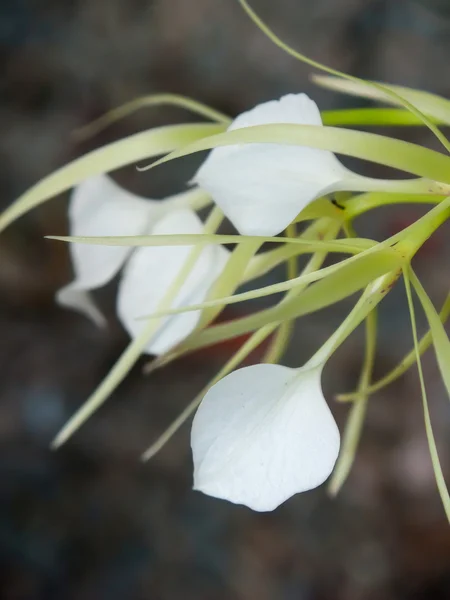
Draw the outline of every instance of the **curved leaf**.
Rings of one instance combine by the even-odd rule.
[[[413,104],[425,114],[437,121],[450,126],[450,100],[444,98],[435,94],[402,86],[383,83],[376,83],[387,89],[403,97]],[[355,96],[373,99],[391,104],[397,105],[401,104],[401,102],[378,87],[374,87],[375,82],[368,82],[351,80],[345,80],[338,77],[322,75],[313,75],[314,82],[322,87],[335,91]]]
[[[450,183],[450,157],[436,151],[428,149],[412,143],[376,134],[323,126],[287,124],[272,124],[243,128],[200,139],[168,155],[145,168],[151,168],[174,159],[198,152],[218,147],[238,144],[265,143],[307,146],[363,159],[433,180]],[[408,180],[408,189],[400,188],[404,181],[389,182],[393,187],[397,187],[399,192],[408,192],[414,190],[418,193],[439,193],[438,189],[431,190],[431,182]],[[373,184],[367,191],[394,191],[385,187],[379,190],[374,189],[374,182],[382,185],[385,180],[366,179]],[[356,179],[357,189],[364,191],[364,178]],[[441,194],[450,191],[447,185],[442,187]]]
[[[218,124],[185,124],[172,126],[161,127],[138,133],[95,150],[83,156],[60,168],[41,180],[29,189],[0,215],[0,232],[15,220],[27,212],[49,199],[69,189],[83,180],[94,175],[111,171],[135,162],[169,152],[192,142],[202,137],[212,135],[224,130],[226,126]]]

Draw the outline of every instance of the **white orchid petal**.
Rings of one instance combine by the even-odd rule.
[[[158,203],[138,197],[121,188],[111,179],[103,174],[86,180],[74,189],[70,202],[69,212],[70,234],[76,236],[95,236],[138,235],[146,232],[150,224],[159,214]],[[132,249],[125,247],[101,246],[81,244],[70,244],[69,248],[73,264],[74,281],[58,292],[56,298],[58,302],[81,312],[99,323],[100,313],[91,300],[87,301],[87,295],[79,292],[100,287],[112,279],[120,269]]]
[[[124,270],[119,289],[117,314],[132,338],[136,337],[146,325],[146,321],[137,320],[136,318],[156,311],[168,289],[180,271],[190,252],[192,247],[180,246],[166,246],[162,247],[142,247],[134,252]],[[204,300],[209,289],[222,270],[228,257],[228,251],[220,246],[205,246],[193,268],[183,283],[171,307],[175,308],[200,303]],[[200,310],[182,314],[170,316],[161,321],[161,326],[146,348],[147,353],[157,355],[164,353],[192,332],[200,318]],[[186,209],[174,211],[163,217],[153,228],[152,233],[159,234],[189,233],[195,234],[203,232],[203,224],[194,212]]]
[[[78,288],[73,284],[69,284],[61,289],[56,293],[56,301],[62,306],[76,310],[90,318],[97,326],[102,327],[106,326],[106,319],[96,305],[88,291]]]
[[[338,455],[340,442],[339,431],[322,393],[320,380],[322,367],[295,370],[280,365],[260,364],[237,370],[220,381],[206,394],[194,418],[191,436],[194,465],[194,488],[209,495],[247,506],[258,511],[270,511],[295,494],[317,487],[330,475]]]
[[[348,177],[348,171],[331,152],[307,147],[277,144],[243,144],[216,148],[209,155],[194,177],[194,181],[210,194],[242,235],[278,235],[306,205],[316,198],[339,188],[339,183]],[[290,94],[277,101],[263,103],[236,118],[228,130],[265,124],[284,123],[322,125],[320,114],[316,104],[304,94]]]

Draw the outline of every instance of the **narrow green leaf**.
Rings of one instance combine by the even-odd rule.
[[[255,330],[270,323],[278,323],[312,313],[331,305],[351,295],[382,275],[399,268],[401,261],[399,256],[381,251],[366,255],[360,261],[349,264],[343,269],[321,280],[309,287],[298,297],[293,297],[272,307],[233,321],[212,326],[192,337],[188,338],[175,349],[176,354],[187,352],[226,340]]]
[[[442,378],[446,387],[447,393],[450,399],[450,342],[440,317],[433,304],[419,280],[412,269],[409,269],[409,275],[411,282],[420,301],[428,321],[435,351],[438,364]]]
[[[203,398],[211,387],[237,367],[259,344],[261,344],[270,333],[267,329],[263,329],[255,332],[239,349],[216,375],[188,405],[180,414],[146,451],[141,455],[141,460],[145,462],[154,457],[170,440],[180,428],[192,415],[200,404]]]
[[[448,520],[450,523],[450,497],[440,463],[439,458],[431,422],[425,385],[418,343],[418,339],[415,313],[408,270],[404,269],[404,279],[411,321],[415,352],[421,389],[426,433],[429,446],[430,454],[437,485],[444,508]]]
[[[199,139],[153,163],[148,168],[152,168],[164,163],[184,156],[218,147],[238,144],[265,143],[306,146],[367,160],[439,182],[450,183],[450,157],[438,152],[412,143],[372,133],[323,126],[288,124],[270,124],[242,128]],[[369,178],[361,178],[355,175],[355,179],[346,181],[346,191],[392,191],[418,193],[438,193],[444,194],[449,190],[448,186],[442,186],[440,193],[437,188],[433,189],[430,181],[415,180],[399,181],[374,180]],[[377,190],[373,188],[377,184],[381,187]],[[401,189],[407,184],[408,188]]]
[[[436,121],[450,125],[450,101],[442,97],[432,93],[401,86],[383,83],[382,84],[370,81],[356,80],[345,80],[338,77],[319,75],[314,75],[313,79],[315,83],[321,86],[334,91],[385,102],[391,104],[401,104],[398,98],[386,92],[389,91],[401,96],[411,102],[422,112]],[[380,89],[380,86],[386,89]]]
[[[74,414],[59,432],[52,443],[52,447],[56,449],[67,441],[103,404],[122,381],[136,362],[146,346],[158,329],[160,321],[156,320],[147,323],[140,334],[132,340],[105,378],[87,400]],[[158,306],[161,307],[172,304],[185,279],[196,263],[202,251],[201,246],[192,248],[177,275],[165,292]],[[204,226],[206,232],[216,231],[223,219],[223,212],[216,206],[211,212]]]
[[[371,379],[375,357],[377,330],[377,317],[376,308],[366,317],[366,340],[365,355],[356,397],[347,420],[338,459],[329,484],[329,491],[332,496],[336,496],[345,482],[353,465],[359,443],[366,414],[369,395],[367,391]]]
[[[365,261],[365,258],[368,253],[377,254],[377,260],[384,260],[383,251],[388,257],[393,257],[398,261],[398,256],[394,251],[390,250],[380,251],[375,247],[337,263],[311,273],[304,274],[278,283],[265,286],[237,294],[211,299],[198,304],[171,309],[166,309],[144,316],[139,317],[137,320],[159,318],[189,312],[207,309],[212,307],[228,305],[263,297],[270,295],[287,291],[299,286],[304,286],[311,283],[319,281],[343,271],[347,274],[347,269],[354,263],[360,263]]]
[[[126,117],[141,109],[146,108],[166,105],[170,105],[182,108],[211,120],[228,126],[231,122],[230,117],[200,102],[185,96],[174,94],[155,94],[135,99],[109,111],[94,121],[80,128],[74,132],[74,137],[80,141],[95,135],[113,123]]]
[[[369,386],[368,391],[371,395],[387,386],[400,377],[416,362],[415,348],[408,352],[397,365],[383,377]],[[432,336],[429,329],[426,334],[419,340],[419,352],[422,356],[432,343]],[[450,317],[450,293],[444,303],[438,316],[443,324]],[[336,400],[345,402],[357,399],[357,392],[341,394],[336,396]]]
[[[376,108],[358,108],[354,109],[344,109],[324,111],[321,112],[322,118],[324,125],[333,126],[424,126],[424,122],[414,114],[404,109]],[[431,121],[438,125],[442,122],[437,119],[431,117]],[[336,77],[340,81],[344,80]]]
[[[354,254],[375,246],[376,242],[361,237],[350,241],[345,239],[332,241],[308,241],[296,238],[234,235],[183,234],[175,234],[173,235],[164,235],[101,237],[53,236],[45,236],[49,239],[66,242],[98,245],[135,247],[142,246],[182,246],[199,245],[256,243],[285,243],[300,246],[307,252],[322,251]]]
[[[238,0],[240,4],[257,27],[276,45],[288,54],[301,61],[323,71],[358,84],[368,85],[383,92],[408,110],[420,119],[430,130],[447,150],[450,151],[450,145],[447,139],[425,114],[424,114],[413,104],[406,98],[401,96],[394,90],[375,82],[366,82],[354,76],[335,70],[315,61],[300,53],[282,41],[261,19],[249,5],[247,0]]]
[[[262,243],[257,240],[250,241],[237,245],[229,257],[224,269],[216,281],[211,288],[206,298],[206,302],[210,302],[209,306],[203,311],[196,329],[201,329],[215,319],[226,303],[220,303],[220,298],[230,296],[241,283],[245,272],[248,266],[250,261],[258,250]]]
[[[224,130],[226,126],[219,124],[187,124],[161,127],[138,133],[95,150],[79,158],[55,171],[30,188],[0,215],[0,232],[18,218],[47,200],[69,189],[88,177],[111,171],[132,163],[172,151],[202,137],[212,135]]]
[[[328,241],[333,240],[338,234],[341,226],[335,222],[328,219],[323,219],[313,223],[304,231],[300,235],[301,238],[307,240],[322,239]],[[174,349],[148,363],[144,369],[144,373],[148,374],[170,363],[184,352],[181,344]],[[311,257],[305,266],[302,270],[302,274],[305,275],[320,269],[327,256],[327,252],[315,252]],[[306,286],[299,286],[286,293],[280,304],[284,304],[289,303],[303,291]],[[278,327],[279,323],[276,322],[266,325],[262,323],[260,331],[265,332],[266,338]],[[276,357],[276,348],[272,354],[270,348],[268,351],[268,358]]]

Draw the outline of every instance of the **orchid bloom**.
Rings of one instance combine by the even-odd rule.
[[[168,246],[144,247],[136,249],[120,246],[72,244],[70,248],[75,276],[73,281],[58,291],[56,297],[58,303],[83,313],[99,325],[105,324],[104,317],[90,296],[89,291],[101,287],[107,283],[124,267],[119,286],[117,308],[119,318],[133,339],[138,335],[146,323],[136,318],[155,310],[170,285],[182,267],[191,248],[186,246]],[[139,197],[123,189],[107,176],[101,175],[84,181],[75,188],[70,202],[69,217],[71,234],[77,236],[101,236],[191,233],[202,233],[203,225],[196,213],[183,205],[188,206],[189,193],[160,201],[153,201]],[[206,246],[180,288],[174,302],[175,308],[194,303],[202,303],[210,287],[222,270],[229,254],[222,246]],[[179,342],[194,329],[200,317],[200,311],[171,316],[163,320],[144,351],[150,354],[161,354]]]
[[[191,438],[194,466],[194,488],[209,495],[247,506],[258,511],[271,511],[293,495],[317,487],[327,479],[333,470],[340,451],[340,436],[338,428],[324,397],[321,387],[321,376],[326,363],[341,344],[382,299],[399,276],[400,271],[396,269],[371,281],[347,317],[330,337],[303,366],[295,369],[275,364],[261,364],[239,369],[224,377],[212,386],[201,401],[192,425]]]
[[[439,492],[450,523],[450,499],[434,438],[421,362],[421,352],[433,344],[441,377],[450,397],[450,340],[443,324],[450,314],[450,293],[439,314],[410,265],[416,253],[437,229],[450,220],[450,142],[437,125],[450,125],[449,99],[418,90],[367,81],[332,70],[290,48],[262,22],[245,0],[237,0],[250,18],[269,39],[291,56],[335,76],[315,77],[319,85],[403,108],[323,112],[325,128],[317,105],[304,94],[291,94],[258,105],[233,119],[189,98],[171,94],[159,94],[130,101],[87,127],[88,135],[142,107],[167,103],[188,109],[216,122],[170,125],[139,132],[82,156],[36,183],[0,215],[0,232],[25,213],[74,186],[69,213],[71,237],[47,236],[70,244],[75,279],[56,293],[57,302],[83,313],[101,326],[105,321],[89,292],[106,284],[122,270],[117,299],[117,315],[132,339],[105,378],[57,434],[51,446],[60,447],[99,409],[128,373],[143,352],[159,355],[151,364],[152,371],[187,353],[249,334],[238,350],[143,455],[144,460],[155,455],[196,410],[191,432],[194,472],[194,490],[260,511],[271,511],[295,494],[320,486],[332,474],[329,491],[337,494],[351,469],[362,430],[369,396],[391,382],[417,362],[427,440]],[[197,186],[188,192],[159,201],[144,199],[122,189],[103,173],[159,156],[148,168],[207,149],[211,151],[192,179]],[[400,277],[404,280],[414,348],[383,378],[374,381],[373,370],[377,343],[377,307]],[[352,403],[341,441],[339,430],[322,392],[321,377],[329,358],[363,321],[365,325],[365,350],[357,390],[337,397]],[[348,316],[303,367],[291,368],[278,364],[289,341],[294,320],[338,303],[364,289]],[[377,241],[359,237],[353,219],[380,206],[400,205],[406,202],[436,205],[423,216],[388,239]],[[439,152],[407,141],[343,127],[380,124],[425,125],[447,152]],[[282,292],[286,294],[271,307],[212,326],[214,315],[225,306]],[[341,164],[333,152],[378,164],[408,174],[408,179],[374,179],[354,173]],[[235,294],[238,288],[286,262],[286,281]],[[426,314],[429,330],[419,341],[414,304],[414,292]],[[263,364],[238,368],[271,335]],[[165,245],[175,240],[150,238],[159,235],[204,234],[188,240],[193,246]],[[213,236],[225,214],[242,236]],[[195,211],[212,200],[217,204],[203,226]],[[335,209],[322,197],[344,191],[342,204]],[[323,268],[328,253],[352,255]],[[264,242],[277,243],[277,248],[255,256]],[[300,272],[296,255],[312,254]],[[313,222],[301,232],[296,226],[301,220]],[[232,254],[219,243],[235,243]],[[150,236],[135,241],[120,236]],[[321,197],[309,211],[301,211]],[[273,238],[286,229],[284,238]],[[370,192],[352,197],[351,192]],[[338,239],[342,230],[348,239]]]
[[[194,418],[191,435],[194,465],[194,488],[209,495],[247,506],[257,511],[271,511],[294,494],[312,489],[323,483],[332,471],[339,453],[340,441],[339,431],[321,390],[321,367],[293,369],[284,366],[271,364],[258,364],[235,371],[214,385],[205,396]]]
[[[305,206],[315,199],[344,187],[343,183],[354,175],[339,162],[332,152],[301,146],[262,143],[234,145],[214,148],[194,177],[194,182],[209,193],[241,234],[246,235],[277,235],[290,224]],[[232,122],[228,131],[257,125],[281,123],[321,126],[322,122],[317,104],[304,94],[288,94],[280,99],[263,103],[240,115]]]

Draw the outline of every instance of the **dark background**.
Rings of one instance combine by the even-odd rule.
[[[115,362],[128,339],[114,319],[113,287],[97,295],[110,318],[111,327],[103,332],[81,317],[54,306],[53,294],[72,275],[65,247],[42,239],[44,234],[66,232],[66,196],[51,201],[14,224],[0,238],[0,598],[7,600],[171,600],[181,598],[201,600],[346,600],[450,598],[450,532],[437,494],[425,436],[417,376],[414,370],[372,399],[360,451],[348,482],[336,500],[329,500],[325,487],[293,498],[272,514],[260,514],[190,491],[192,470],[187,427],[150,463],[142,467],[137,457],[223,363],[236,346],[228,344],[188,357],[146,379],[141,376],[142,361],[98,414],[61,450],[52,454],[48,442]],[[142,111],[84,144],[76,143],[72,131],[109,109],[142,94],[172,92],[190,95],[232,115],[262,101],[290,92],[306,91],[324,108],[368,105],[314,88],[309,79],[311,70],[278,50],[255,28],[233,0],[0,0],[0,203],[4,207],[38,179],[87,150],[149,126],[192,118],[175,109]],[[450,97],[450,6],[447,0],[254,0],[253,5],[284,39],[317,60],[353,74],[427,89]],[[385,373],[412,344],[403,289],[399,285],[383,306],[376,373]],[[355,334],[333,358],[324,376],[325,390],[342,429],[347,409],[332,402],[334,393],[355,387],[364,340]],[[334,329],[352,304],[348,302],[300,321],[285,362],[297,367]],[[189,162],[139,175],[132,166],[115,174],[116,180],[133,191],[156,197],[179,190],[194,166]],[[438,306],[448,290],[448,229],[443,228],[416,259],[416,268]],[[431,351],[424,361],[434,425],[444,471],[450,481],[450,411]],[[382,209],[359,224],[361,232],[381,239],[405,226],[422,212],[422,208]],[[429,133],[417,128],[385,131],[436,147]]]

